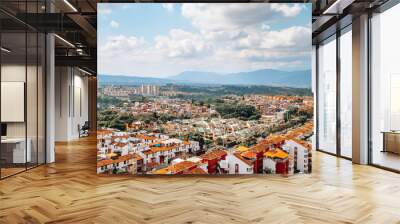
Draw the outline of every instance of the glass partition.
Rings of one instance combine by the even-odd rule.
[[[45,35],[26,24],[14,18],[11,14],[6,14],[0,11],[0,45],[1,49],[0,66],[0,88],[1,92],[0,103],[1,138],[0,151],[0,178],[4,178],[36,166],[45,163],[45,71],[44,67],[45,63]],[[18,13],[35,13],[43,11],[43,1],[36,1],[32,2],[20,1],[16,5],[15,2],[5,2],[1,1],[0,6],[9,9],[13,9]]]
[[[400,102],[399,98],[400,94],[400,66],[398,54],[400,51],[400,34],[397,29],[400,18],[400,5],[397,5],[384,12],[373,16],[371,20],[372,38],[372,55],[371,92],[371,128],[372,152],[371,157],[373,164],[396,170],[400,170]]]
[[[349,158],[353,157],[352,156],[352,38],[351,25],[342,31],[340,38],[340,102],[340,155]]]
[[[336,36],[333,36],[320,45],[318,49],[318,109],[318,149],[327,152],[336,154],[336,91],[336,42]]]
[[[16,32],[4,33],[4,31],[1,35],[2,54],[1,59],[1,104],[0,108],[1,112],[1,124],[2,128],[1,147],[1,157],[2,167],[1,173],[3,178],[4,177],[26,170],[26,162],[31,162],[31,150],[26,150],[29,146],[29,142],[27,146],[26,135],[27,131],[26,120],[26,85],[27,69],[26,62],[27,58],[26,37],[26,32]]]

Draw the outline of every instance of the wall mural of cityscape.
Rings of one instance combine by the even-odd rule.
[[[206,3],[202,4],[188,3],[181,4],[173,3],[160,4],[152,3],[98,3],[98,83],[97,172],[103,174],[268,174],[291,175],[297,173],[310,173],[312,169],[311,144],[313,133],[313,95],[311,87],[311,4],[245,3]]]

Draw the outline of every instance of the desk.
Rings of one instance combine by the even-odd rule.
[[[25,138],[4,138],[6,139],[1,139],[1,151],[2,149],[1,155],[2,159],[3,159],[8,163],[20,164],[21,163],[31,162],[31,139],[28,138],[27,141],[28,143],[25,152]]]
[[[386,131],[381,133],[383,133],[383,152],[390,152],[398,154],[400,154],[400,132],[398,131]]]

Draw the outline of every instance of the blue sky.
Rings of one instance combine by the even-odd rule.
[[[165,77],[189,70],[209,71],[222,73],[248,71],[266,68],[285,70],[295,70],[310,69],[311,53],[311,4],[281,4],[255,3],[245,4],[241,3],[229,4],[194,4],[120,3],[98,3],[98,68],[100,74],[131,75],[153,77]]]

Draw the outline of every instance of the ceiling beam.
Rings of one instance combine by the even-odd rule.
[[[356,1],[354,0],[336,0],[326,8],[323,12],[324,15],[330,14],[333,15],[342,14],[344,10],[345,9],[354,2]]]
[[[97,31],[96,28],[91,25],[86,18],[79,14],[68,14],[68,17],[76,23],[77,25],[81,27],[84,32],[90,37],[85,40],[92,46],[96,46],[97,35]]]
[[[87,56],[55,56],[55,65],[58,66],[67,66],[82,67],[86,67],[93,71],[97,71],[97,60],[95,57]]]

